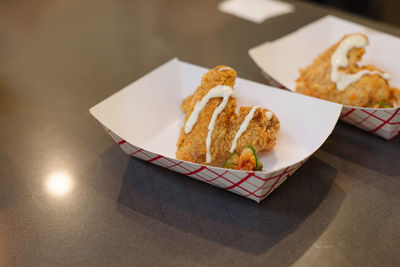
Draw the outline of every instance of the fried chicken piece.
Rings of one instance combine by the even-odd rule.
[[[390,106],[395,107],[400,106],[400,90],[397,88],[392,87],[390,90],[391,95],[389,100],[388,101],[388,105],[392,105]]]
[[[386,102],[393,98],[391,89],[387,81],[378,74],[367,74],[363,76],[358,80],[348,85],[345,89],[341,91],[337,89],[336,83],[331,81],[331,75],[332,69],[331,62],[331,58],[337,48],[342,41],[350,35],[345,35],[340,41],[318,56],[313,63],[305,68],[300,70],[300,76],[297,80],[296,91],[303,94],[331,101],[351,106],[370,107],[383,101]],[[365,48],[359,48],[355,47],[350,50],[347,56],[349,63],[347,67],[340,67],[339,71],[349,74],[353,74],[363,70],[367,70],[383,72],[375,67],[370,65],[360,67],[357,63],[362,57],[365,52]],[[367,36],[360,34],[363,36],[368,40]]]
[[[222,166],[231,153],[229,152],[236,133],[246,116],[250,112],[251,107],[241,107],[239,114],[235,114],[236,104],[236,99],[230,96],[227,104],[221,113],[217,117],[214,128],[211,135],[211,143],[210,150],[212,158],[211,162],[206,163],[206,140],[208,132],[208,127],[214,111],[222,101],[222,97],[211,98],[200,113],[190,133],[186,134],[183,127],[177,143],[177,147],[176,158],[197,163],[218,166]],[[256,108],[254,115],[247,128],[237,141],[235,151],[240,153],[245,146],[252,146],[256,151],[271,149],[275,144],[280,125],[276,116],[268,110],[263,108]],[[195,105],[213,88],[218,85],[225,85],[233,88],[236,77],[236,71],[225,66],[218,66],[205,74],[202,78],[201,84],[192,95],[186,98],[180,107],[185,114],[185,125],[193,110]]]

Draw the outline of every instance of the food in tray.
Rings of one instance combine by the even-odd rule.
[[[242,151],[240,155],[239,155],[238,151],[231,154],[222,166],[222,167],[231,169],[248,170],[252,170],[261,171],[263,167],[263,166],[258,160],[258,158],[254,149],[252,146],[246,146]]]
[[[236,113],[236,101],[233,89],[236,77],[236,71],[229,67],[222,65],[208,71],[202,78],[201,84],[193,94],[184,99],[181,108],[185,115],[184,125],[177,143],[176,158],[197,163],[234,169],[249,170],[262,170],[262,165],[258,161],[256,153],[262,150],[271,150],[275,144],[280,125],[278,118],[270,110],[256,106],[248,107],[240,107],[239,113]]]
[[[389,108],[400,105],[400,91],[396,88],[391,88],[388,82],[392,75],[371,65],[360,66],[356,63],[361,60],[369,41],[366,35],[356,33],[354,34],[346,35],[338,42],[317,57],[312,64],[300,70],[300,76],[297,80],[296,91],[303,94],[347,105],[351,106]]]

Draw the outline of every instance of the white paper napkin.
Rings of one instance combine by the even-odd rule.
[[[250,21],[257,23],[261,23],[267,19],[277,16],[292,12],[294,11],[294,6],[290,4],[283,2],[272,0],[227,0],[219,4],[218,9],[223,12],[231,14]]]

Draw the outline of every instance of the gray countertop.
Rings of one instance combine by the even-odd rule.
[[[329,13],[342,16],[399,36],[399,29],[309,4],[296,3],[296,12],[268,20],[262,24],[255,24],[218,11],[218,1],[109,1],[105,0],[37,1],[1,1],[0,11],[0,266],[311,266],[400,266],[400,226],[400,137],[387,141],[340,121],[326,142],[293,176],[259,204],[239,196],[128,156],[114,143],[87,110],[95,104],[173,57],[202,66],[211,67],[221,64],[233,66],[241,77],[264,83],[264,79],[248,55],[248,49],[264,42],[278,38]],[[72,181],[69,191],[59,193],[52,183],[54,177],[66,177]]]

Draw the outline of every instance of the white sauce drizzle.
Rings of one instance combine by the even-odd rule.
[[[223,97],[223,99],[219,106],[214,110],[213,114],[208,126],[208,132],[206,142],[206,162],[209,163],[213,160],[210,151],[211,141],[211,137],[215,122],[218,116],[224,109],[229,99],[233,92],[233,90],[231,87],[224,85],[217,85],[208,92],[200,101],[195,104],[194,108],[185,125],[185,135],[191,132],[195,123],[196,123],[199,114],[204,107],[211,98]]]
[[[219,69],[218,70],[218,71],[229,70],[234,70],[232,68],[227,66],[228,67],[223,67]]]
[[[266,114],[265,112],[267,119],[267,120],[271,120],[273,116],[273,113],[270,111],[266,111]]]
[[[392,78],[389,73],[382,73],[378,71],[373,71],[365,69],[353,74],[349,74],[339,71],[339,67],[344,67],[348,66],[348,60],[347,56],[349,52],[352,48],[363,48],[367,46],[368,42],[365,36],[359,34],[355,34],[347,37],[341,42],[333,54],[331,58],[331,64],[332,68],[331,77],[331,81],[335,83],[338,90],[341,91],[345,89],[349,85],[354,82],[359,80],[363,76],[367,74],[371,75],[376,74],[387,80]]]
[[[235,151],[236,147],[237,141],[241,135],[245,132],[248,127],[249,124],[253,117],[255,112],[258,107],[259,106],[253,106],[249,113],[247,114],[240,127],[235,136],[230,149],[230,153],[232,153]]]

